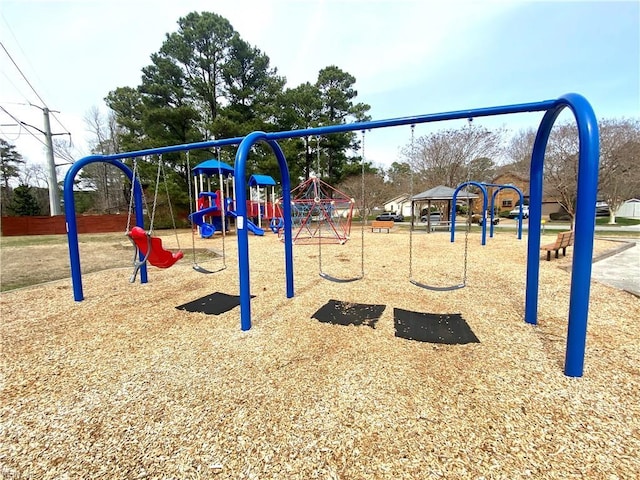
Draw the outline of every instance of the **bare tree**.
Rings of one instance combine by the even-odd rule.
[[[412,183],[411,167],[409,163],[409,157],[405,155],[405,161],[401,162],[393,162],[389,168],[385,172],[387,181],[390,189],[389,196],[392,197],[407,194],[418,193],[413,191],[412,190]]]
[[[102,154],[112,154],[120,151],[118,128],[115,114],[111,110],[106,116],[94,105],[86,114],[84,119],[89,131],[94,137],[90,143],[92,152]]]
[[[49,179],[47,170],[43,164],[27,164],[22,170],[20,176],[20,182],[23,184],[45,189],[49,189]]]
[[[636,120],[603,119],[599,123],[600,145],[599,180],[599,197],[608,202],[610,213],[610,223],[615,223],[615,213],[622,203],[638,193],[640,182],[640,173],[638,167],[640,160],[640,123]],[[545,182],[551,187],[547,190],[569,214],[573,220],[575,216],[577,197],[577,178],[579,142],[576,123],[565,123],[554,126],[550,135],[545,158],[545,168],[544,172]]]
[[[576,202],[578,158],[579,144],[577,129],[575,123],[563,123],[554,125],[550,134],[545,155],[544,174],[544,181],[549,186],[545,190],[547,194],[560,204],[571,217],[572,223],[575,216]]]
[[[337,188],[356,200],[356,206],[363,205],[365,216],[370,215],[374,207],[381,204],[389,198],[390,190],[389,184],[385,182],[382,175],[375,173],[365,173],[365,176],[351,176],[338,186]],[[364,182],[364,198],[362,198],[362,182]]]
[[[616,212],[624,202],[640,193],[640,121],[636,119],[604,119],[599,122],[600,143],[599,193],[601,198],[607,202],[610,215],[609,224],[616,224]]]
[[[532,128],[520,130],[512,137],[505,149],[505,154],[510,163],[510,170],[528,179],[529,173],[532,153],[536,135],[536,130]]]
[[[503,130],[491,131],[483,127],[471,125],[458,129],[442,130],[416,139],[414,148],[404,149],[410,155],[410,163],[414,173],[414,182],[418,182],[422,189],[440,185],[454,186],[469,180],[475,180],[471,175],[479,175],[485,177],[486,172],[477,169],[483,166],[487,166],[487,162],[475,162],[476,168],[472,169],[472,161],[484,158],[489,159],[496,156],[502,151]],[[489,168],[494,168],[493,161]]]
[[[125,194],[123,174],[116,168],[103,162],[86,165],[80,174],[80,178],[85,187],[95,191],[93,208],[99,212],[111,213],[126,210],[127,200]],[[113,154],[119,151],[118,137],[117,133],[118,127],[113,111],[104,116],[97,107],[92,107],[85,116],[85,122],[92,135],[91,148],[93,153],[104,154]]]

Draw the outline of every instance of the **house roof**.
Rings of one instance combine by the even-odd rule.
[[[397,202],[404,201],[409,199],[409,195],[407,194],[403,194],[398,196],[397,196],[389,200],[384,202],[386,204],[394,202]]]
[[[411,199],[412,201],[435,200],[452,200],[456,189],[441,185],[415,195]],[[479,196],[463,189],[458,192],[457,199],[462,199],[477,198]]]
[[[508,175],[519,179],[525,182],[529,182],[529,178],[528,173],[521,172],[514,170],[511,165],[504,165],[506,166],[499,167],[494,176],[491,183],[499,183],[495,181],[503,176]]]

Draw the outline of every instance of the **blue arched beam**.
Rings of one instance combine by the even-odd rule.
[[[247,212],[246,201],[246,164],[249,152],[254,144],[260,141],[266,142],[272,149],[277,159],[281,175],[282,191],[283,197],[282,201],[284,225],[286,296],[291,299],[294,295],[293,272],[293,262],[291,206],[290,192],[291,188],[288,167],[284,154],[276,141],[267,139],[267,135],[263,132],[253,132],[245,137],[238,148],[234,167],[234,184],[236,195],[236,226],[237,234],[241,319],[241,330],[245,331],[251,329],[251,302],[248,239],[248,231],[246,227]]]
[[[538,129],[534,145],[530,170],[530,190],[528,252],[525,313],[525,322],[537,325],[537,304],[539,280],[541,217],[543,185],[543,168],[545,151],[551,129],[560,112],[565,108],[569,108],[574,114],[578,130],[579,148],[576,210],[575,221],[575,234],[572,269],[565,370],[566,376],[579,377],[583,374],[588,314],[597,194],[599,154],[599,143],[597,119],[591,106],[584,97],[576,94],[568,94],[559,98],[553,107],[547,110]]]
[[[451,224],[451,241],[453,244],[455,237],[455,228],[456,210],[456,206],[457,196],[460,190],[469,185],[473,185],[479,188],[483,195],[483,212],[486,212],[488,203],[488,195],[485,187],[481,183],[473,181],[468,181],[459,185],[454,192],[452,200],[451,215],[450,214]],[[481,245],[486,245],[486,220],[481,227],[482,228]]]
[[[504,185],[498,184],[484,183],[485,186],[492,187],[497,187],[497,189],[493,192],[491,200],[490,209],[491,212],[490,217],[490,238],[492,238],[494,233],[494,226],[493,222],[494,218],[495,200],[496,197],[499,192],[504,189],[514,189],[519,196],[519,200],[520,208],[518,225],[517,234],[517,238],[520,240],[522,236],[523,211],[522,207],[523,201],[523,194],[520,189],[513,185]]]
[[[133,172],[123,163],[115,159],[108,159],[102,156],[88,156],[74,163],[65,176],[64,185],[64,198],[65,216],[67,232],[73,293],[76,301],[84,300],[83,292],[76,217],[75,210],[75,201],[73,189],[75,177],[82,168],[89,164],[99,162],[108,163],[122,170],[134,185],[133,193],[135,202],[135,214],[137,226],[144,228],[142,201],[142,190],[138,180],[133,177]],[[147,283],[147,274],[146,263],[140,267],[140,283]],[[140,251],[140,260],[144,260],[144,254]]]

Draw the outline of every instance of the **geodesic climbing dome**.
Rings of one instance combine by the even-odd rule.
[[[353,211],[355,200],[316,177],[311,177],[291,191],[292,205],[293,243],[298,244],[337,243],[345,243],[350,237]]]

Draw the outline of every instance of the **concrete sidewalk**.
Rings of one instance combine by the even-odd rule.
[[[628,292],[640,298],[640,247],[638,238],[620,239],[618,238],[614,240],[626,242],[626,245],[633,245],[629,248],[623,249],[625,245],[621,245],[619,252],[600,260],[597,259],[592,266],[592,278],[597,281]]]

